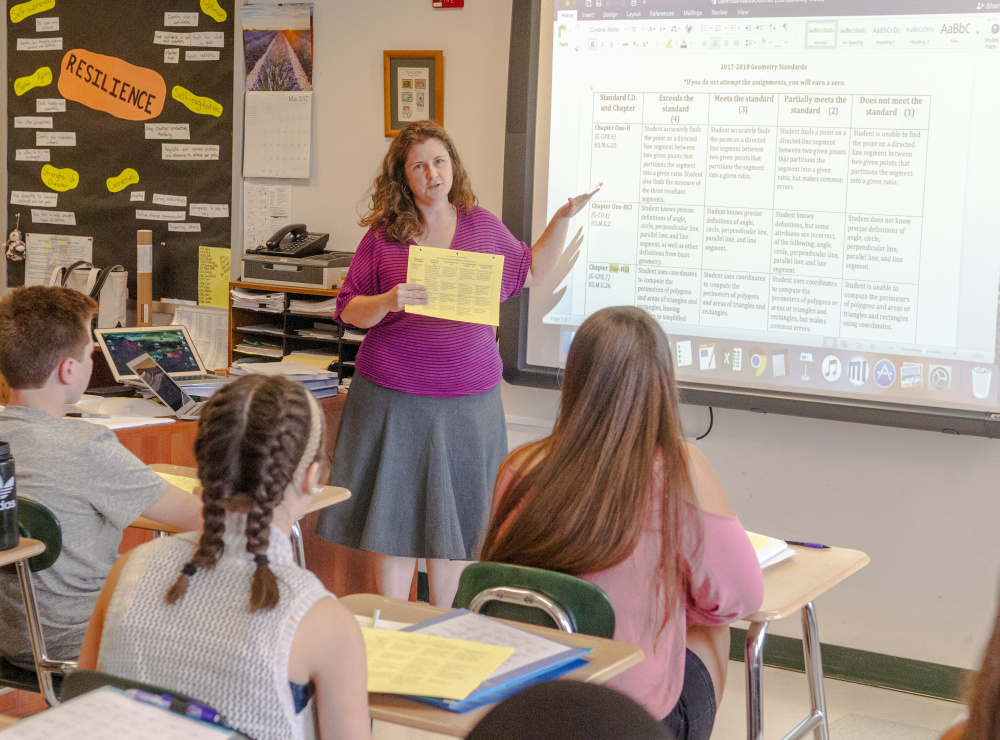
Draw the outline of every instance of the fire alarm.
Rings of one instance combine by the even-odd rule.
[[[434,8],[464,8],[464,0],[433,0],[432,4]]]

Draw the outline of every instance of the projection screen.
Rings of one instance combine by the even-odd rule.
[[[532,243],[565,198],[604,185],[570,229],[579,236],[548,281],[503,305],[500,342],[508,382],[554,388],[574,331],[586,317],[604,306],[632,304],[651,312],[668,334],[683,402],[991,436],[1000,436],[998,342],[1000,147],[1000,3],[946,0],[514,0],[504,180],[504,221],[520,238]]]

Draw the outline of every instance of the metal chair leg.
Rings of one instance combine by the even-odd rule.
[[[747,694],[747,740],[761,740],[763,735],[762,708],[762,680],[763,646],[768,626],[768,622],[752,622],[747,633],[744,652]]]
[[[76,669],[76,661],[56,661],[48,658],[31,575],[27,561],[22,560],[15,563],[16,574],[23,599],[26,619],[40,691],[47,704],[52,707],[59,703],[52,679],[52,672],[65,673]]]
[[[818,632],[818,624],[813,603],[809,602],[802,608],[803,647],[805,666],[810,692],[812,716],[820,718],[820,722],[814,729],[814,740],[829,740],[828,721],[823,680],[822,662]]]
[[[305,553],[301,529],[298,522],[294,522],[291,528],[291,533],[290,537],[293,549],[293,554],[295,561],[300,567],[305,568]]]

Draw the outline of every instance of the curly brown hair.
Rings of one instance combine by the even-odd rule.
[[[213,395],[202,410],[195,446],[195,454],[202,486],[204,527],[196,551],[165,596],[166,604],[176,603],[185,595],[191,578],[199,569],[213,570],[224,551],[225,514],[228,510],[246,513],[246,551],[255,556],[265,555],[269,545],[270,527],[274,508],[280,504],[308,447],[315,413],[323,424],[323,415],[312,408],[306,389],[300,384],[281,377],[247,375],[225,386]],[[252,575],[248,612],[272,609],[280,600],[277,581],[265,558],[260,558]],[[320,431],[315,461],[325,461],[324,425]]]
[[[448,152],[451,159],[453,179],[452,187],[449,193],[449,201],[460,213],[467,214],[477,205],[478,201],[472,189],[470,176],[462,164],[454,144],[444,129],[432,120],[421,120],[406,125],[391,143],[370,191],[370,205],[367,212],[358,223],[362,226],[385,230],[387,240],[393,243],[407,244],[421,235],[426,227],[423,215],[417,206],[408,183],[405,165],[411,149],[416,145],[431,139],[439,140]]]

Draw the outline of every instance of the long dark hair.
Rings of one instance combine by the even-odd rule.
[[[225,515],[228,510],[246,513],[246,552],[256,556],[257,566],[252,574],[248,612],[273,608],[278,602],[279,594],[276,579],[264,556],[269,546],[270,527],[274,508],[280,504],[305,454],[314,446],[313,460],[322,461],[325,453],[323,417],[302,385],[280,377],[249,375],[240,378],[218,390],[203,408],[195,444],[195,452],[202,487],[204,528],[194,554],[165,596],[166,603],[173,604],[185,596],[191,577],[200,569],[212,571],[224,552]],[[318,422],[320,438],[309,441]]]
[[[984,650],[980,668],[972,678],[969,694],[969,718],[965,731],[962,736],[963,740],[994,740],[1000,731],[1000,608],[998,608],[992,633]]]
[[[471,180],[460,159],[454,144],[444,129],[432,120],[421,120],[406,125],[393,140],[384,158],[370,193],[371,203],[369,209],[359,222],[361,226],[385,230],[387,240],[392,243],[407,244],[421,235],[426,227],[422,212],[417,206],[408,182],[405,165],[410,151],[414,145],[433,139],[440,141],[447,151],[451,160],[453,180],[448,201],[462,213],[467,214],[477,205],[477,199],[472,189]]]
[[[682,586],[681,503],[694,500],[683,442],[667,336],[649,314],[635,307],[611,307],[596,312],[579,327],[568,354],[561,399],[552,435],[514,451],[505,461],[519,476],[506,492],[501,492],[486,533],[480,557],[484,560],[527,565],[578,575],[601,571],[622,562],[634,551],[649,516],[655,476],[662,474],[664,495],[660,508],[663,540],[660,563],[667,607],[664,624]]]

